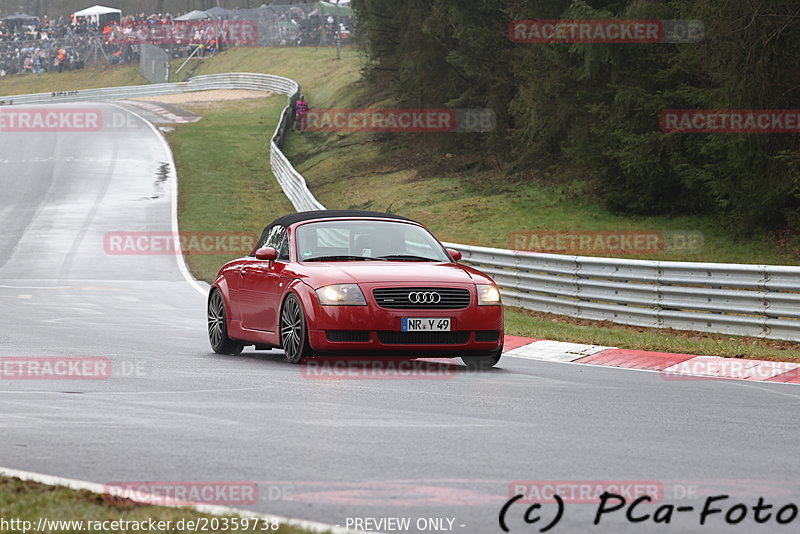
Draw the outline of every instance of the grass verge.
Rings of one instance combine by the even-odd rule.
[[[238,516],[215,516],[197,512],[189,508],[174,508],[140,504],[126,500],[108,500],[102,495],[83,490],[74,490],[64,487],[47,485],[15,478],[0,476],[0,515],[9,528],[0,525],[0,532],[33,532],[41,517],[53,521],[83,521],[86,528],[80,528],[76,524],[55,526],[37,531],[44,534],[53,533],[64,534],[86,532],[138,531],[165,534],[182,534],[198,531],[186,523],[191,521],[196,525],[208,524],[205,519],[218,521],[224,527],[224,517],[230,520]],[[156,530],[135,528],[125,529],[91,528],[88,522],[123,521],[148,523],[151,519],[156,524],[161,521],[166,522],[159,526],[166,526],[169,520],[169,528],[160,528]],[[267,531],[282,534],[304,534],[308,531],[280,524],[279,529]],[[214,528],[206,532],[238,532],[229,524],[228,529]],[[249,531],[260,531],[261,523],[258,529],[249,529]]]
[[[360,77],[360,58],[352,48],[344,48],[341,55],[342,59],[337,61],[335,47],[293,47],[275,48],[240,48],[228,50],[203,63],[194,75],[234,72],[248,72],[265,73],[289,77],[299,83],[306,97],[316,106],[329,105],[347,106],[351,105],[360,92],[353,90],[353,85],[357,83]]]
[[[445,241],[532,251],[529,238],[519,241],[521,233],[534,231],[541,241],[549,233],[596,235],[601,232],[642,234],[661,233],[668,248],[660,252],[627,255],[600,248],[588,252],[563,249],[554,251],[569,254],[626,257],[651,260],[796,265],[800,256],[800,249],[781,236],[766,234],[746,239],[737,239],[710,217],[623,216],[609,212],[591,198],[585,182],[558,183],[546,177],[506,175],[503,171],[482,169],[471,154],[454,153],[441,156],[426,150],[422,134],[369,135],[364,133],[307,133],[288,137],[285,152],[300,173],[305,176],[313,193],[327,208],[390,210],[421,221]],[[430,136],[464,134],[426,134]]]
[[[630,349],[673,353],[780,361],[800,362],[800,345],[791,342],[720,334],[709,334],[698,332],[628,326],[605,321],[594,321],[567,317],[559,315],[507,307],[505,311],[505,326],[507,334],[541,339],[608,346]]]
[[[69,91],[94,88],[137,85],[142,85],[150,83],[140,74],[138,64],[114,66],[92,67],[72,71],[44,73],[40,76],[29,74],[23,74],[8,76],[0,78],[0,96],[4,96],[35,93],[45,93],[57,91]]]
[[[270,171],[268,144],[286,101],[286,96],[277,95],[270,98],[222,103],[211,106],[184,106],[204,117],[200,122],[178,126],[167,138],[173,150],[179,179],[179,224],[182,232],[244,232],[258,235],[273,218],[295,211]],[[226,51],[203,63],[195,75],[228,72],[264,72],[287,76],[320,89],[309,89],[315,99],[340,100],[342,92],[359,77],[357,59],[353,51],[346,48],[340,61],[335,60],[335,48],[249,48]],[[222,263],[239,256],[191,255],[186,257],[189,267],[198,279],[212,281]]]
[[[203,232],[245,233],[259,236],[266,225],[277,217],[295,211],[270,171],[268,147],[269,138],[287,101],[283,95],[266,98],[221,103],[210,106],[186,106],[204,117],[200,122],[179,126],[167,136],[173,151],[179,180],[179,226],[182,232]],[[195,277],[202,280],[212,281],[223,263],[243,254],[234,254],[229,256],[209,255],[187,255],[187,262]]]

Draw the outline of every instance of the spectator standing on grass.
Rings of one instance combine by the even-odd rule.
[[[301,94],[298,99],[295,103],[295,111],[297,119],[295,125],[298,126],[301,133],[305,130],[306,124],[306,120],[309,109],[308,103],[304,100],[304,96]]]

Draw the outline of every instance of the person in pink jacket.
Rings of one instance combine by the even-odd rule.
[[[308,103],[304,100],[304,96],[301,94],[298,99],[295,103],[295,111],[297,119],[294,125],[298,126],[300,131],[304,131],[306,124],[306,120],[309,109]]]

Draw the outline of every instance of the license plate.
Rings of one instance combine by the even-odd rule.
[[[402,318],[401,326],[401,330],[405,332],[424,331],[450,331],[450,318]]]

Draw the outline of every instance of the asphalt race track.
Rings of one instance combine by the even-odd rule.
[[[507,358],[491,372],[467,373],[460,364],[444,379],[312,380],[297,366],[284,363],[278,351],[223,357],[211,353],[205,333],[205,296],[184,278],[175,255],[113,255],[104,250],[104,235],[116,231],[171,231],[174,177],[170,156],[159,136],[146,122],[111,104],[93,105],[126,125],[93,132],[0,132],[0,356],[109,357],[115,374],[106,380],[0,380],[0,466],[107,484],[114,481],[248,481],[259,485],[258,501],[238,507],[345,526],[348,518],[411,518],[411,532],[419,518],[453,518],[452,531],[481,534],[501,532],[497,519],[513,481],[640,481],[664,487],[663,503],[694,506],[695,512],[676,512],[670,524],[630,523],[621,511],[604,515],[599,526],[591,525],[597,505],[567,503],[562,520],[549,532],[790,532],[800,524],[755,523],[752,511],[734,528],[718,513],[699,526],[700,509],[708,496],[731,494],[725,510],[738,501],[753,507],[761,496],[777,508],[800,499],[800,465],[797,461],[800,389],[793,385],[701,380],[665,380],[655,373]],[[527,526],[522,519],[527,505],[513,504],[507,519],[510,532],[536,532],[556,515],[554,504],[543,504],[542,521]],[[653,512],[657,505],[648,505],[636,512]]]

